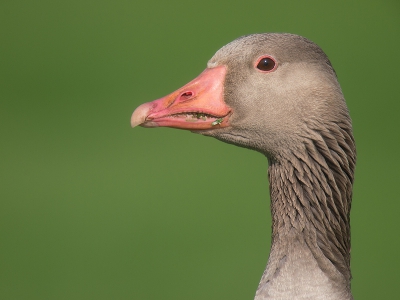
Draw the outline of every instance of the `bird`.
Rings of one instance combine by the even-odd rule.
[[[353,299],[351,289],[350,250],[350,215],[356,158],[356,148],[349,111],[334,69],[327,56],[319,46],[305,37],[288,33],[258,33],[240,37],[220,48],[208,62],[206,68],[199,76],[171,94],[151,102],[144,103],[135,109],[131,118],[131,127],[140,126],[147,128],[168,127],[187,130],[231,144],[260,152],[267,158],[271,216],[272,220],[271,247],[268,261],[255,294],[255,300],[274,299],[315,299],[334,300]]]

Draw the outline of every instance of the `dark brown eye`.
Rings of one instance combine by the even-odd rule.
[[[258,61],[257,68],[260,70],[266,72],[274,70],[274,69],[276,65],[275,61],[270,57],[263,57]]]

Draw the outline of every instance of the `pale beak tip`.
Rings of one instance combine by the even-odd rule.
[[[131,122],[131,127],[133,128],[145,122],[147,117],[149,114],[152,107],[152,104],[150,103],[144,103],[135,109],[131,117],[130,124]]]
[[[141,119],[140,119],[135,116],[132,115],[130,123],[131,123],[131,127],[133,128],[143,123],[145,121]]]

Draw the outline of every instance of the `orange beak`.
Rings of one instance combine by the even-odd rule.
[[[224,103],[224,85],[226,70],[226,66],[219,66],[214,68],[208,68],[204,71],[196,78],[178,90],[160,99],[140,105],[133,113],[131,119],[131,126],[134,127],[138,125],[145,127],[168,127],[191,130],[202,130],[229,126],[229,117],[232,109]]]

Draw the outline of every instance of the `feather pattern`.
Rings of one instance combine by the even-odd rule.
[[[352,298],[350,287],[351,274],[350,267],[350,214],[356,157],[356,151],[349,112],[334,70],[328,58],[319,46],[303,37],[291,34],[266,33],[249,35],[239,38],[221,48],[210,60],[206,71],[186,86],[164,98],[140,106],[132,115],[131,124],[152,127],[160,125],[192,130],[197,133],[213,137],[230,144],[258,151],[267,157],[269,164],[268,172],[270,188],[272,223],[272,244],[268,262],[255,295],[255,300],[278,299],[348,300]],[[216,116],[209,127],[203,123],[201,128],[179,122],[180,118],[168,119],[168,111],[182,104],[192,109],[191,115],[199,115],[199,105],[204,108],[218,107],[222,110],[209,115]],[[274,65],[271,69],[257,68],[263,59]],[[215,84],[211,94],[203,93],[211,82]],[[182,95],[191,95],[182,100]],[[203,82],[200,78],[209,78]]]

